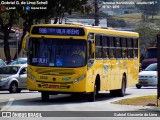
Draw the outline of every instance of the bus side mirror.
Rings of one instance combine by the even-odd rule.
[[[94,43],[91,43],[91,53],[94,53],[95,52],[95,48]]]
[[[28,42],[29,38],[28,40],[29,34],[26,34],[23,39],[22,44],[22,48],[23,54],[27,55],[28,48],[28,44],[29,40]]]
[[[91,54],[92,54],[96,51],[95,50],[94,40],[92,39],[89,40],[90,53]]]

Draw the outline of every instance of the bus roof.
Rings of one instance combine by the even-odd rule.
[[[32,25],[32,28],[36,26],[37,27],[70,27],[77,28],[77,27],[86,29],[87,32],[90,33],[106,34],[110,35],[114,35],[116,34],[118,36],[126,36],[139,37],[139,34],[136,32],[127,31],[117,30],[113,29],[115,28],[106,27],[96,26],[86,25],[79,23],[67,23],[65,24],[44,24]]]

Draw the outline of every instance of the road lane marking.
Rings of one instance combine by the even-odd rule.
[[[7,106],[2,107],[1,111],[3,111],[10,107],[12,104],[14,100],[14,98],[10,98],[7,104],[5,105]]]

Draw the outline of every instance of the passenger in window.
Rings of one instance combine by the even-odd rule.
[[[103,58],[108,58],[108,53],[107,52],[103,52],[102,57]]]
[[[125,58],[126,58],[126,54],[124,50],[122,53],[122,57]]]
[[[133,57],[136,58],[137,58],[137,53],[136,55],[135,51],[133,51]]]
[[[85,53],[83,49],[84,48],[79,47],[81,46],[78,46],[74,47],[74,48],[72,52],[70,53],[72,53],[71,56],[72,54],[71,59],[72,63],[77,65],[78,66],[83,66],[85,63]]]
[[[127,52],[125,48],[122,50],[122,58],[127,58]]]
[[[129,54],[128,57],[129,58],[131,58]]]
[[[111,58],[115,58],[114,52],[112,51],[111,50],[110,57]]]

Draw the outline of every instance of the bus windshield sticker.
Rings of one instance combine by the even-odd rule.
[[[63,59],[56,59],[56,66],[62,66],[63,64]]]
[[[104,65],[104,73],[108,72],[108,66],[106,65]]]
[[[54,63],[49,63],[49,66],[54,66]]]
[[[118,67],[120,67],[120,60],[118,60]]]
[[[44,64],[48,63],[48,58],[32,58],[32,63],[37,63]]]
[[[70,77],[65,77],[67,78],[62,78],[62,80],[67,81],[68,81],[72,78]]]

